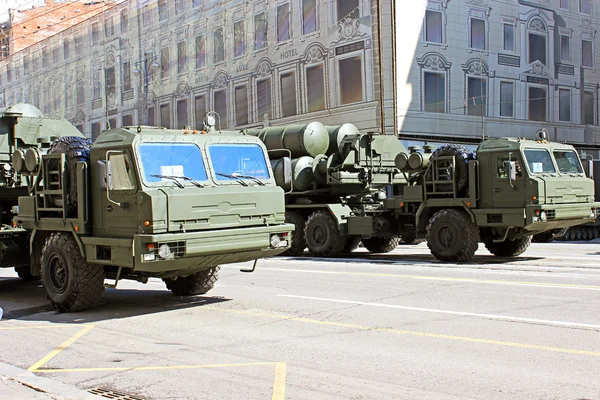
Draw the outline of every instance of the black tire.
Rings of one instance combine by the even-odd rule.
[[[427,228],[427,244],[432,254],[440,261],[459,262],[465,262],[471,259],[478,248],[479,236],[479,229],[466,212],[462,210],[452,209],[445,209],[437,212],[430,218]]]
[[[468,161],[474,157],[471,151],[467,148],[461,145],[453,144],[448,144],[440,147],[432,153],[432,159],[443,156],[456,156],[455,169],[455,176],[457,192],[458,196],[465,196],[468,183]],[[427,172],[427,178],[432,179],[432,172],[430,168]],[[443,190],[452,191],[450,184]]]
[[[357,249],[359,246],[361,241],[361,237],[359,236],[348,236],[346,239],[346,245],[344,246],[343,253],[350,253]]]
[[[291,223],[295,225],[295,229],[291,234],[291,247],[282,255],[289,256],[297,256],[303,254],[306,247],[306,241],[304,235],[304,231],[306,220],[300,212],[296,211],[287,211],[285,219],[287,223]]]
[[[41,260],[42,268],[42,282],[48,297],[55,309],[61,312],[71,312],[89,309],[99,306],[102,302],[102,297],[104,290],[104,284],[105,272],[102,266],[86,262],[82,256],[75,240],[70,233],[61,232],[50,234],[46,240],[43,248]]]
[[[67,191],[67,208],[69,212],[77,208],[77,163],[81,161],[89,163],[90,150],[91,140],[86,138],[73,136],[65,136],[53,142],[49,147],[48,154],[64,153],[66,158],[64,173],[66,175],[63,177]],[[51,199],[55,207],[62,207],[63,203],[58,196],[52,196]]]
[[[14,267],[16,272],[19,277],[20,278],[25,281],[37,281],[41,279],[42,278],[31,273],[31,271],[30,266],[22,266],[18,267]]]
[[[399,238],[396,236],[391,236],[387,237],[374,237],[367,239],[362,239],[363,244],[368,251],[372,253],[387,253],[395,249],[399,244]]]
[[[337,223],[330,213],[323,210],[319,210],[312,213],[309,217],[306,223],[304,233],[307,247],[312,255],[323,257],[337,257],[343,252],[347,242],[346,237],[341,236]]]
[[[412,244],[416,244],[416,234],[413,232],[405,232],[400,235],[400,243],[403,244],[409,245]]]
[[[534,235],[532,238],[532,242],[541,243],[548,243],[553,241],[554,233],[554,231],[550,230],[551,231],[547,231]]]
[[[503,242],[494,242],[490,240],[486,240],[484,244],[488,251],[496,256],[501,257],[514,257],[519,255],[525,252],[531,243],[531,236],[526,237],[513,240],[508,239]]]
[[[200,271],[191,275],[174,279],[163,279],[167,287],[174,295],[181,296],[191,296],[204,294],[213,289],[218,278],[218,273],[220,269],[220,266],[216,266],[205,270]]]

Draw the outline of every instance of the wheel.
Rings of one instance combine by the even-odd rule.
[[[22,266],[18,267],[14,267],[17,274],[22,280],[27,281],[35,281],[40,280],[40,276],[33,275],[30,270],[30,266]]]
[[[300,212],[296,211],[290,211],[286,213],[286,217],[285,219],[287,223],[291,223],[295,225],[295,229],[291,234],[291,247],[282,255],[292,256],[296,256],[301,255],[306,247],[306,241],[304,235],[304,231],[306,220]]]
[[[316,256],[327,257],[338,257],[343,251],[347,242],[346,237],[341,236],[337,223],[334,218],[330,213],[323,210],[319,210],[312,213],[309,217],[306,223],[304,233],[306,243],[310,253]]]
[[[220,269],[220,265],[200,271],[191,275],[174,279],[162,279],[166,283],[166,287],[175,295],[182,296],[189,296],[205,294],[210,290],[213,289],[218,277],[218,273]]]
[[[407,244],[415,244],[416,242],[416,236],[414,232],[405,232],[400,235],[400,243]]]
[[[86,138],[73,136],[65,136],[53,142],[49,147],[48,154],[53,154],[64,153],[66,158],[63,177],[67,191],[67,205],[68,211],[76,210],[77,206],[77,162],[81,161],[89,163],[89,159],[91,140]],[[57,196],[52,196],[51,200],[56,207],[63,207],[63,201]],[[57,165],[51,165],[53,169]]]
[[[530,245],[532,240],[530,236],[526,237],[513,240],[508,239],[503,242],[495,242],[488,240],[484,242],[485,247],[493,254],[500,257],[512,257],[517,256],[525,252]]]
[[[432,254],[440,261],[463,262],[470,260],[478,248],[479,234],[479,229],[471,220],[468,214],[462,210],[452,209],[445,209],[437,212],[432,216],[428,223],[426,236],[427,240],[427,244]]]
[[[359,236],[348,236],[346,239],[346,244],[343,250],[343,253],[350,253],[357,249],[359,246],[361,241],[361,237]]]
[[[469,159],[473,159],[473,154],[469,149],[461,145],[453,144],[448,144],[440,147],[433,152],[431,159],[443,156],[456,156],[455,169],[455,177],[457,193],[460,197],[466,193],[468,181],[468,163]],[[431,168],[427,170],[427,177],[430,181],[433,177]],[[448,187],[443,190],[452,191],[451,185],[447,185]]]
[[[42,252],[41,260],[42,268],[42,282],[51,303],[59,312],[68,312],[79,311],[93,308],[101,305],[104,288],[104,282],[105,274],[102,266],[86,262],[82,256],[75,240],[70,233],[59,232],[50,234],[46,240]]]
[[[391,236],[387,237],[373,237],[369,239],[364,239],[362,240],[364,247],[372,253],[387,253],[393,250],[398,246],[399,242],[399,238],[396,236]]]
[[[532,237],[532,242],[541,243],[548,243],[553,241],[554,231],[550,230],[552,231],[547,231],[537,234]]]

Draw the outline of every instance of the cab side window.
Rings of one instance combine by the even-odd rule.
[[[111,190],[131,190],[135,189],[135,183],[131,159],[128,154],[122,153],[117,154],[109,154],[108,160],[110,161],[112,174],[111,179]]]
[[[508,171],[505,165],[505,163],[509,161],[509,157],[507,153],[506,155],[501,155],[497,156],[497,179],[508,179]],[[518,159],[517,160],[513,155],[510,159],[510,161],[516,161],[516,170],[517,180],[523,177],[521,165]]]

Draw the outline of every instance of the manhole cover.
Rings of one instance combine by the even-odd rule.
[[[105,398],[117,400],[146,400],[141,397],[133,395],[123,393],[109,389],[101,388],[88,389],[88,392],[92,394],[100,396]]]

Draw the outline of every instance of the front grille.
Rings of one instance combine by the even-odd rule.
[[[547,210],[546,213],[547,219],[550,220],[554,220],[556,217],[556,210]]]
[[[184,241],[178,241],[176,242],[160,242],[158,243],[158,247],[159,249],[162,244],[167,244],[171,250],[171,251],[175,258],[182,257],[185,255],[186,251],[186,242]]]

